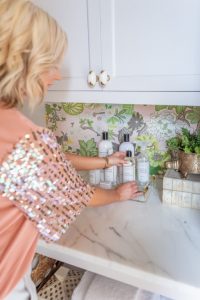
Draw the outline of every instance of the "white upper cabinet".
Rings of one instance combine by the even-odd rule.
[[[101,6],[101,28],[102,50],[102,60],[103,68],[108,71],[112,78],[107,86],[107,90],[120,91],[200,91],[200,0],[104,0],[100,0]]]
[[[200,0],[77,0],[32,0],[50,13],[61,25],[67,33],[68,39],[68,49],[64,60],[62,72],[63,80],[53,85],[47,99],[51,101],[71,101],[94,102],[127,103],[187,105],[200,105]],[[93,71],[90,77],[93,87],[88,84],[88,73]],[[99,81],[95,83],[97,74]]]
[[[100,71],[101,57],[101,47],[98,43],[98,40],[95,35],[98,26],[100,33],[100,24],[98,21],[100,16],[98,11],[98,16],[95,15],[98,1],[76,0],[33,0],[31,1],[42,8],[55,18],[67,34],[68,42],[68,47],[61,69],[63,78],[64,79],[57,83],[50,89],[55,90],[69,90],[73,91],[86,90],[90,89],[87,81],[87,77],[90,70]]]

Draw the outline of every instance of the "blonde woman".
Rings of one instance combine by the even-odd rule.
[[[59,66],[66,48],[66,35],[53,18],[29,1],[23,0],[0,0],[0,299],[37,299],[35,288],[27,272],[35,252],[37,242],[39,237],[49,242],[55,242],[67,229],[69,224],[74,221],[85,206],[96,206],[133,198],[138,194],[135,182],[127,183],[112,190],[94,189],[82,180],[75,170],[86,169],[104,168],[113,165],[121,165],[124,161],[124,153],[118,153],[107,158],[89,158],[63,153],[58,145],[52,131],[37,126],[27,119],[18,111],[17,107],[27,102],[34,108],[42,100],[49,85],[61,78]]]

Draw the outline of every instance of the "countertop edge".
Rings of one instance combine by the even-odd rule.
[[[65,263],[76,266],[95,273],[114,279],[127,284],[134,285],[138,287],[173,299],[180,300],[189,300],[187,299],[200,300],[200,290],[192,286],[170,279],[163,278],[154,274],[138,269],[134,267],[125,266],[121,264],[114,262],[109,262],[106,260],[95,256],[89,255],[86,253],[57,244],[49,243],[44,242],[43,240],[39,240],[37,247],[37,252]],[[108,265],[109,263],[109,272],[108,269]]]

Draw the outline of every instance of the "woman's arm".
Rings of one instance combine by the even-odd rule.
[[[65,153],[67,159],[71,161],[73,166],[76,170],[89,170],[98,169],[102,169],[106,167],[106,162],[105,158],[95,157],[89,157],[81,156],[74,154],[69,153]]]
[[[138,192],[138,188],[136,182],[132,181],[134,182],[129,182],[121,185],[116,188],[111,190],[107,190],[99,188],[96,188],[92,198],[91,199],[88,205],[92,207],[105,205],[110,203],[123,201],[128,200],[133,200],[138,196],[142,194],[142,192]]]
[[[109,204],[114,202],[118,202],[126,200],[135,200],[133,199],[142,194],[141,192],[138,192],[138,187],[135,181],[134,181],[123,184],[120,185],[114,189],[108,190],[96,187],[91,199],[87,205],[93,207]],[[100,169],[114,165],[120,165],[124,163],[125,153],[121,152],[117,152],[108,157],[109,164],[108,166],[104,165],[106,164],[105,158],[93,157],[87,157],[79,156],[74,154],[66,153],[66,158],[71,161],[74,167],[78,170],[85,170]]]
[[[107,157],[107,159],[98,157],[89,157],[81,156],[74,154],[69,153],[65,153],[66,158],[71,161],[73,165],[76,170],[88,170],[101,169],[115,165],[120,165],[124,163],[124,161],[125,153],[121,152],[117,152]]]

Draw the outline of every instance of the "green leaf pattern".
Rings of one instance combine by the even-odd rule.
[[[89,104],[77,103],[67,103],[62,102],[58,103],[46,103],[46,117],[47,127],[54,131],[57,137],[59,143],[61,143],[63,150],[73,152],[85,156],[98,156],[98,151],[97,146],[101,138],[101,132],[107,130],[109,133],[109,137],[113,144],[115,149],[117,150],[122,136],[124,132],[129,132],[131,143],[140,140],[147,140],[152,144],[147,150],[151,167],[151,173],[156,174],[162,172],[164,168],[164,164],[169,158],[166,145],[166,140],[176,135],[177,132],[180,132],[182,127],[189,129],[192,132],[200,129],[200,107],[182,106],[173,106],[159,105],[153,106],[153,113],[151,105],[148,113],[148,106],[127,104],[118,105],[112,104],[101,104],[93,103]]]
[[[91,139],[85,142],[84,140],[79,140],[80,150],[80,155],[85,156],[93,157],[98,155],[97,145],[96,144],[94,140],[95,139]]]

